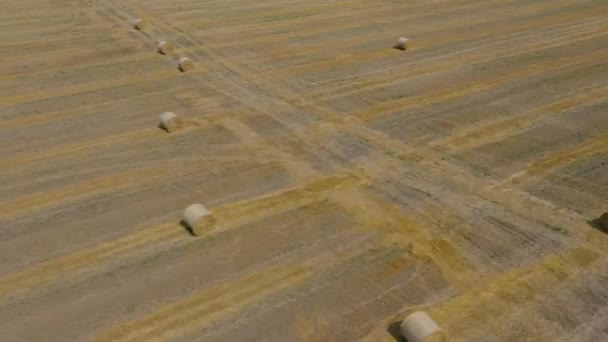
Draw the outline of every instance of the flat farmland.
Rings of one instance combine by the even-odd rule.
[[[8,0],[0,1],[0,335],[7,341],[403,341],[396,324],[413,311],[426,310],[454,341],[608,341],[608,229],[602,229],[595,220],[608,210],[608,2],[593,0],[378,0],[253,0]],[[216,217],[216,228],[194,237],[180,223],[184,207],[202,202]],[[158,127],[160,113],[172,111],[184,119],[184,128],[169,134]],[[177,60],[185,55],[195,63],[195,69],[180,73]],[[157,52],[158,41],[173,42],[174,52],[165,56]],[[411,39],[406,52],[392,48],[401,36]],[[130,22],[140,17],[146,25],[136,31]]]

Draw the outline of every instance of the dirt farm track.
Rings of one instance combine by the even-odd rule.
[[[37,341],[331,341],[404,342],[397,324],[410,313],[421,310],[430,314],[453,342],[575,341],[608,342],[608,232],[597,219],[608,210],[608,1],[589,0],[0,0],[0,341]],[[215,228],[193,237],[180,223],[183,209],[193,203],[203,203],[217,219]],[[184,120],[183,129],[168,133],[158,127],[160,114],[173,111]],[[178,71],[178,59],[186,55],[196,66],[187,72]],[[157,45],[162,39],[174,45],[173,54],[158,54]],[[410,39],[406,52],[392,47],[402,35]],[[132,26],[137,17],[146,25],[139,31]]]

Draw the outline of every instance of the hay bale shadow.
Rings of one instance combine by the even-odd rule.
[[[394,49],[401,51],[406,51],[406,48],[402,47],[398,45],[394,45],[393,48]]]
[[[168,134],[170,134],[169,130],[165,127],[161,124],[163,123],[159,123],[157,126],[158,128],[162,130]]]
[[[592,220],[586,222],[592,227],[592,228],[597,230],[601,232],[601,233],[608,234],[608,226],[603,225],[602,222],[601,218],[599,218]]]
[[[188,225],[183,218],[179,223],[185,231],[192,236],[195,237],[197,236],[194,232]]]
[[[387,332],[393,337],[396,342],[407,342],[407,340],[403,336],[401,332],[400,326],[401,322],[400,321],[396,321],[391,323],[390,323],[387,328]]]

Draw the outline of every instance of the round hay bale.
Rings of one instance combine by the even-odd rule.
[[[600,226],[601,226],[607,230],[608,232],[608,212],[606,212],[600,217],[598,221]]]
[[[160,117],[160,127],[167,131],[169,133],[170,133],[182,127],[183,123],[182,124],[182,119],[172,112],[164,112]]]
[[[407,50],[408,46],[409,39],[408,39],[404,37],[400,37],[397,42],[396,46],[394,46],[398,49],[403,50]]]
[[[173,53],[173,44],[169,42],[163,41],[162,41],[158,43],[158,52],[164,55],[169,55]]]
[[[131,25],[137,30],[143,30],[145,26],[143,19],[137,18],[138,19],[134,19],[131,21]]]
[[[179,60],[179,69],[183,72],[185,72],[194,69],[194,63],[190,58],[186,57],[181,57]]]
[[[197,203],[189,206],[184,210],[183,215],[183,221],[192,232],[193,234],[198,236],[208,230],[212,229],[215,225],[215,218],[211,214],[207,208],[201,204]]]
[[[411,314],[404,319],[400,326],[402,334],[407,340],[409,342],[446,342],[447,340],[445,333],[439,327],[427,313],[420,311]]]

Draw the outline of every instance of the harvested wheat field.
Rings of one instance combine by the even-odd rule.
[[[0,0],[0,160],[0,333],[3,341],[402,341],[401,320],[417,310],[428,314],[450,341],[608,341],[608,231],[601,218],[608,208],[608,2],[595,0],[306,0]]]

